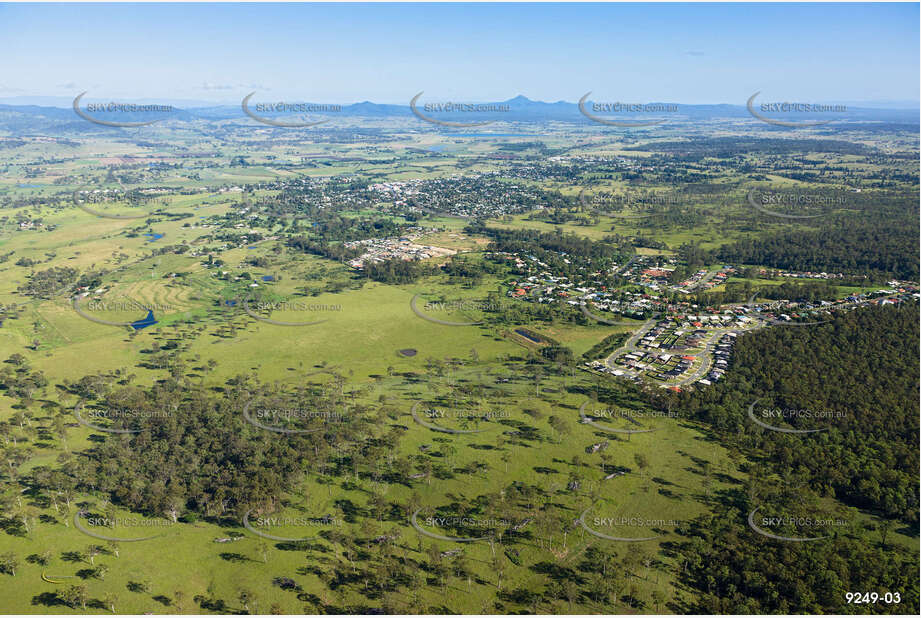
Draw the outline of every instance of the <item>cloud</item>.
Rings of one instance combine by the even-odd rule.
[[[57,86],[58,88],[68,90],[73,90],[78,88],[78,84],[74,82],[66,82],[68,83],[58,84]]]
[[[212,91],[227,90],[231,90],[235,88],[235,86],[230,84],[216,84],[205,82],[201,86],[201,90]]]
[[[199,89],[209,91],[223,91],[241,89],[266,90],[270,90],[270,88],[257,84],[219,84],[204,82]]]

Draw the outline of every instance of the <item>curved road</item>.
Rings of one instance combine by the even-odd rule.
[[[639,329],[619,348],[612,352],[605,360],[605,365],[610,368],[620,368],[614,363],[614,359],[621,354],[633,352],[637,351],[636,344],[656,323],[659,318],[653,318],[643,323]]]

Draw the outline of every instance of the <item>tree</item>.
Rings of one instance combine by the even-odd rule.
[[[260,541],[258,545],[258,549],[262,558],[263,564],[267,563],[268,549],[269,551],[268,545],[264,541]]]
[[[182,590],[176,590],[173,595],[174,601],[178,612],[182,614],[183,608],[185,595]]]
[[[663,593],[657,589],[652,591],[652,599],[657,613],[659,612],[660,604],[664,601],[665,597]]]
[[[641,471],[645,471],[649,466],[648,460],[644,454],[638,453],[634,453],[634,460],[636,464]]]
[[[118,600],[117,594],[109,592],[104,594],[103,601],[104,604],[109,607],[110,611],[114,614],[115,612],[115,606]]]
[[[15,577],[15,571],[19,564],[18,560],[13,552],[8,552],[0,555],[0,572],[7,573]]]
[[[100,554],[102,550],[100,546],[94,544],[87,546],[84,555],[89,561],[92,566],[94,563],[95,556]]]
[[[60,595],[65,604],[72,608],[76,608],[78,605],[86,610],[87,590],[85,585],[75,585],[69,587],[63,591]]]
[[[497,590],[502,591],[502,579],[505,567],[505,562],[501,554],[494,553],[491,559],[490,565],[492,570],[495,572],[497,580]]]

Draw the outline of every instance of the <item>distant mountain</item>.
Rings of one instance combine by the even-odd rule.
[[[531,100],[521,94],[505,101],[488,103],[505,107],[509,111],[469,112],[436,112],[425,108],[426,103],[457,103],[448,99],[421,97],[416,110],[428,117],[451,122],[472,123],[484,121],[497,122],[569,122],[585,125],[595,124],[580,112],[578,103],[564,101],[548,102]],[[73,100],[59,97],[15,97],[11,99],[0,99],[0,127],[8,131],[33,133],[49,130],[72,130],[82,133],[93,129],[93,124],[76,116],[71,108]],[[692,105],[658,102],[674,106],[675,111],[640,113],[619,113],[592,111],[593,99],[586,102],[587,110],[598,117],[632,122],[662,119],[687,122],[723,118],[743,120],[754,120],[744,104],[714,104]],[[845,113],[805,115],[801,113],[769,114],[772,118],[796,121],[823,120],[885,123],[918,127],[919,108],[891,108],[877,107],[865,103],[863,107],[848,106]],[[224,120],[238,120],[249,123],[239,104],[210,104],[198,101],[143,100],[134,102],[141,104],[157,103],[173,105],[176,109],[168,114],[169,121],[189,122]],[[308,117],[391,118],[414,118],[409,104],[385,104],[363,101],[341,107],[341,111],[322,114],[307,114]],[[119,114],[118,120],[129,121],[149,120],[151,115]],[[263,117],[286,119],[292,116],[253,112]],[[250,109],[254,110],[256,103],[272,101],[264,97],[250,102]],[[25,101],[40,101],[44,104],[25,104]],[[104,115],[93,115],[101,118],[112,119]],[[98,125],[99,130],[109,130]]]

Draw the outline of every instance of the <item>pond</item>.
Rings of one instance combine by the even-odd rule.
[[[525,338],[535,343],[542,343],[542,340],[539,338],[535,338],[535,336],[526,331],[522,329],[516,329],[515,332]]]
[[[131,323],[131,326],[136,330],[140,330],[147,327],[157,323],[152,310],[148,310],[147,316],[143,319]]]

